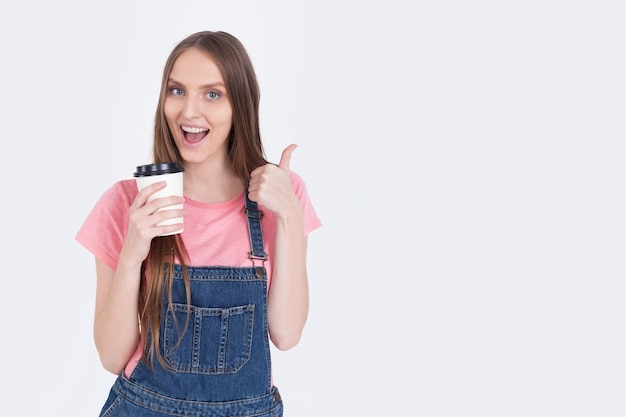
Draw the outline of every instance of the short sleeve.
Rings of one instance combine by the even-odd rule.
[[[75,236],[75,240],[102,261],[114,270],[117,268],[120,253],[123,246],[128,228],[128,221],[129,209],[138,191],[134,180],[124,180],[116,183],[103,193],[90,212]]]
[[[291,180],[294,191],[301,203],[303,212],[304,231],[307,235],[314,230],[321,226],[321,221],[316,212],[308,194],[305,182],[297,173],[291,171]]]

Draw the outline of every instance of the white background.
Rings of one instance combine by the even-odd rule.
[[[197,30],[226,30],[241,39],[254,61],[262,91],[262,131],[268,158],[277,162],[284,147],[297,142],[291,168],[303,176],[324,226],[310,235],[309,267],[311,294],[310,318],[301,343],[291,351],[274,353],[275,381],[283,394],[287,417],[330,416],[626,416],[624,266],[625,237],[624,154],[626,96],[625,11],[621,1],[313,1],[38,1],[0,5],[1,103],[3,177],[2,186],[2,300],[0,304],[3,387],[0,393],[3,414],[30,416],[97,416],[115,376],[102,369],[91,337],[96,273],[92,256],[73,240],[76,232],[100,194],[115,181],[129,177],[136,165],[149,162],[152,123],[163,65],[170,50],[180,39]]]

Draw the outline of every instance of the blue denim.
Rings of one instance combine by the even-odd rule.
[[[153,369],[141,360],[128,378],[122,373],[116,380],[100,413],[101,417],[135,416],[140,417],[176,416],[185,417],[281,417],[283,412],[283,403],[277,388],[271,385],[271,364],[267,317],[267,279],[265,267],[253,265],[265,258],[260,222],[263,215],[249,198],[246,191],[246,210],[250,235],[251,249],[248,255],[254,263],[249,267],[208,266],[188,267],[191,289],[190,307],[187,303],[181,265],[175,265],[171,304],[164,293],[161,329],[160,350],[168,366],[164,367],[155,359]]]

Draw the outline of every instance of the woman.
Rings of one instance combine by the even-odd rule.
[[[174,48],[165,65],[155,121],[153,152],[154,162],[180,161],[184,169],[184,197],[165,197],[147,201],[152,194],[165,187],[164,181],[139,190],[134,180],[120,180],[105,192],[96,204],[75,238],[96,256],[97,287],[93,337],[104,368],[118,375],[100,416],[253,416],[282,416],[283,404],[271,374],[270,341],[282,351],[298,344],[308,315],[307,234],[321,225],[308,196],[303,180],[288,168],[295,145],[287,146],[278,165],[266,161],[259,130],[259,90],[253,66],[243,45],[229,33],[205,31],[190,35]],[[165,220],[183,216],[184,224],[156,225]],[[182,202],[183,210],[158,210]]]

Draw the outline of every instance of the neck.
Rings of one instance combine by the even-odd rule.
[[[233,171],[229,161],[222,163],[215,161],[211,164],[185,164],[184,179],[184,194],[191,199],[203,203],[215,203],[228,201],[234,198],[241,192],[243,185],[242,179],[237,176]]]

